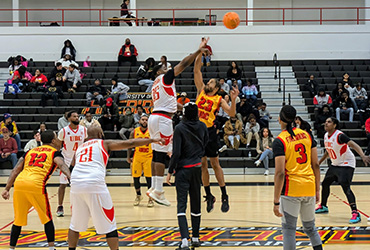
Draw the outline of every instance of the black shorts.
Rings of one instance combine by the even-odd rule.
[[[206,144],[205,151],[205,155],[203,156],[212,157],[217,157],[219,153],[220,144],[218,135],[217,134],[217,129],[213,127],[209,128],[208,127],[209,139],[207,146]]]
[[[327,171],[324,179],[332,179],[332,180],[337,182],[341,185],[349,185],[351,184],[355,169],[351,167],[350,167],[330,166]]]

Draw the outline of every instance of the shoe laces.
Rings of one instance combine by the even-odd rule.
[[[353,220],[357,219],[357,218],[359,214],[357,211],[353,211],[352,214],[351,220]]]

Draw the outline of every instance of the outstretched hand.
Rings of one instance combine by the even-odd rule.
[[[210,38],[209,37],[202,39],[202,40],[200,44],[199,48],[205,48]]]
[[[238,96],[239,95],[239,91],[238,88],[234,87],[232,87],[232,90],[230,92],[230,96],[231,100],[235,100]]]
[[[362,157],[362,159],[365,165],[366,166],[370,165],[370,156],[366,156],[366,155]]]
[[[161,145],[165,145],[165,139],[161,138],[157,138],[159,139],[153,139],[153,142],[151,142],[157,144]]]

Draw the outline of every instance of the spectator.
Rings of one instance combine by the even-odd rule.
[[[254,115],[250,115],[247,124],[246,122],[245,131],[247,141],[246,144],[246,149],[249,149],[249,146],[252,139],[253,138],[256,140],[260,139],[259,138],[260,125],[257,123],[256,118]]]
[[[140,66],[138,70],[136,75],[137,75],[138,84],[147,86],[146,92],[150,93],[152,89],[152,86],[154,82],[152,78],[152,70],[154,66],[155,62],[153,58],[148,58],[143,65]]]
[[[121,5],[121,18],[134,18],[136,17],[132,15],[132,12],[129,12],[128,6],[130,2],[130,0],[124,0],[122,4]],[[130,26],[132,26],[133,25],[131,21],[128,20],[124,22]]]
[[[231,117],[230,119],[226,121],[224,128],[224,140],[226,144],[229,148],[232,148],[237,150],[239,149],[241,137],[242,137],[243,123],[240,121],[235,117]]]
[[[111,90],[107,90],[108,93],[111,98],[117,103],[121,100],[123,100],[127,99],[127,94],[130,88],[130,87],[126,85],[121,82],[118,82],[118,78],[117,77],[113,77],[111,80],[112,86],[111,85]]]
[[[325,104],[319,112],[317,116],[315,116],[316,120],[315,119],[314,127],[317,131],[317,135],[319,138],[323,138],[325,133],[326,133],[324,126],[325,126],[326,119],[332,117],[332,113],[330,109],[329,105]]]
[[[34,139],[32,139],[26,144],[24,148],[24,152],[27,152],[32,149],[42,145],[41,136],[40,132],[37,130],[35,130],[33,131]]]
[[[246,96],[247,100],[251,102],[253,106],[255,106],[257,101],[257,99],[258,91],[256,87],[253,83],[251,79],[248,79],[247,81],[247,85],[242,88],[242,93]]]
[[[332,104],[332,97],[331,99],[330,95],[326,94],[323,88],[321,88],[318,90],[318,94],[314,97],[313,101],[314,107],[314,112],[316,117],[321,110],[323,106],[323,105],[327,105],[331,106]]]
[[[269,126],[269,122],[272,118],[268,110],[266,109],[267,105],[266,103],[262,103],[258,108],[259,113],[260,117],[260,122],[259,122],[262,127],[268,128]]]
[[[46,88],[46,85],[48,81],[47,77],[43,74],[41,73],[40,69],[36,69],[35,71],[35,75],[31,78],[30,83],[30,88],[32,92],[44,92]]]
[[[353,120],[354,113],[353,104],[352,100],[351,100],[346,92],[342,92],[341,97],[336,100],[336,117],[340,122],[341,114],[349,114],[349,121],[352,122]]]
[[[40,121],[38,132],[42,133],[46,131],[47,131],[46,122],[42,121],[41,123]]]
[[[70,111],[66,111],[64,115],[58,119],[58,131],[59,131],[63,128],[69,125],[69,120],[68,122],[67,116],[69,112]]]
[[[162,65],[162,69],[165,71],[166,71],[172,68],[171,63],[170,64],[167,60],[167,58],[164,54],[162,57],[161,55],[160,62],[158,65]]]
[[[128,38],[126,38],[125,43],[122,47],[119,52],[118,60],[118,64],[120,67],[122,63],[124,62],[128,62],[131,64],[129,65],[135,66],[137,62],[137,58],[138,54],[135,46],[131,44],[130,39]]]
[[[190,102],[190,100],[191,99],[187,98],[187,93],[185,92],[183,92],[179,95],[181,96],[177,99],[177,103],[180,103],[181,105],[185,105],[185,104]]]
[[[68,68],[68,69],[64,75],[63,80],[65,83],[66,89],[68,92],[75,93],[81,84],[81,80],[79,71],[77,70],[75,65],[74,64],[70,64]]]
[[[365,110],[367,106],[367,91],[363,88],[361,83],[357,83],[355,88],[353,88],[353,96],[359,112],[365,112]]]
[[[103,105],[102,109],[101,118],[99,119],[99,123],[100,123],[103,130],[104,131],[108,130],[109,131],[113,131],[117,129],[118,122],[119,116],[119,108],[117,104],[115,103],[111,97],[108,97],[105,105]]]
[[[9,67],[9,74],[12,75],[13,75],[15,71],[19,69],[20,65],[21,67],[22,65],[15,57],[12,61],[11,65]]]
[[[121,130],[120,128],[119,135],[120,135],[122,139],[127,140],[131,132],[134,128],[134,115],[130,107],[126,107],[125,109],[125,113],[121,115],[120,114],[119,120],[120,126],[121,124]]]
[[[220,124],[218,125],[222,128],[226,122],[227,121],[231,118],[230,117],[227,112],[225,112],[220,106],[219,111],[217,117]],[[231,101],[229,96],[228,94],[224,94],[223,96],[222,94],[223,98],[229,106],[231,105]]]
[[[56,65],[50,73],[49,72],[48,79],[51,81],[53,78],[56,82],[56,86],[61,87],[64,85],[63,82],[63,77],[66,71],[65,67],[64,69],[61,62],[57,62]]]
[[[341,93],[343,92],[347,92],[348,96],[349,94],[348,90],[345,89],[343,85],[343,83],[339,82],[336,87],[332,92],[332,95],[331,96],[333,100],[336,100],[339,96],[340,98]]]
[[[17,143],[14,138],[11,137],[8,128],[4,127],[1,130],[3,136],[4,137],[0,139],[0,153],[1,157],[0,158],[0,162],[4,162],[9,161],[12,163],[13,168],[16,166],[17,162],[17,154],[18,150]]]
[[[311,126],[308,122],[303,120],[300,116],[296,116],[295,121],[294,119],[295,127],[302,129],[303,130],[304,130],[310,134],[312,134],[312,131]]]
[[[363,111],[359,111],[359,117],[361,126],[364,130],[365,126],[365,122],[370,116],[370,104],[369,99],[366,99],[366,107],[364,104],[365,109]]]
[[[203,66],[205,62],[207,67],[211,65],[211,57],[213,54],[211,46],[209,46],[208,44],[204,47],[209,51],[208,55],[204,54],[202,54],[202,64]],[[207,38],[203,37],[202,37],[202,42]]]
[[[75,59],[76,57],[76,50],[73,45],[71,41],[69,40],[65,40],[64,43],[64,47],[62,49],[61,54],[61,58],[63,58],[65,54],[71,55],[71,60],[77,60]]]
[[[53,105],[57,107],[59,106],[59,99],[63,98],[63,93],[60,87],[56,86],[56,83],[54,79],[52,81],[51,79],[51,84],[50,86],[46,87],[45,92],[42,94],[41,99],[41,106],[44,107],[46,106],[46,101],[49,99],[53,99]]]
[[[317,94],[317,93],[319,86],[315,79],[314,80],[314,75],[310,75],[310,77],[307,82],[306,82],[304,86],[305,90],[310,92],[312,98],[313,97]]]
[[[346,73],[343,75],[343,79],[342,82],[343,86],[348,84],[350,87],[353,87],[352,80],[351,81],[350,77],[348,73]]]
[[[274,139],[271,132],[268,128],[262,128],[259,135],[259,140],[258,138],[257,143],[256,150],[259,156],[258,160],[253,163],[257,166],[258,166],[263,162],[265,170],[264,174],[265,176],[269,175],[269,160],[273,159],[272,142],[273,144]]]
[[[232,89],[231,87],[234,80],[238,81],[237,82],[238,88],[240,91],[242,88],[242,80],[241,82],[242,74],[242,70],[240,69],[235,61],[233,61],[232,60],[231,65],[227,72],[227,83],[230,87],[230,89]]]
[[[358,110],[357,105],[356,101],[355,103],[354,92],[355,88],[353,87],[348,83],[344,83],[344,89],[346,89],[347,90],[349,94],[348,95],[351,100],[352,100],[353,106],[355,113]]]
[[[246,97],[243,93],[240,98],[240,102],[236,104],[236,109],[237,117],[244,125],[246,122],[248,116],[253,113],[253,109],[252,105],[248,102]]]
[[[4,114],[4,119],[0,124],[0,129],[3,129],[5,127],[7,128],[10,134],[10,136],[16,140],[17,146],[18,149],[21,150],[21,139],[16,124],[12,119],[11,116],[12,118],[11,114],[7,113]],[[1,133],[0,135],[0,139],[2,137]],[[2,130],[0,131],[1,132]]]
[[[106,89],[104,88],[100,79],[96,79],[94,82],[94,85],[91,86],[86,94],[87,102],[87,106],[90,107],[92,101],[97,101],[97,102],[101,107],[104,103],[104,97],[106,94]]]
[[[368,141],[368,145],[365,153],[366,155],[370,155],[370,118],[368,118],[365,123],[365,127],[366,135]]]
[[[101,127],[100,122],[99,124],[98,120],[94,119],[93,118],[92,114],[90,112],[86,112],[84,118],[80,120],[80,125],[85,127],[88,128],[92,126],[96,126]]]
[[[228,94],[229,94],[230,90],[230,86],[227,84],[226,83],[224,78],[220,78],[219,80],[220,86],[221,84],[221,89]]]
[[[65,54],[62,59],[58,60],[57,63],[59,62],[63,65],[61,66],[66,69],[67,71],[69,67],[72,64],[76,66],[77,67],[79,66],[75,61],[71,59],[71,55],[69,54]]]
[[[139,126],[139,122],[141,118],[142,115],[147,113],[145,113],[143,108],[142,105],[137,105],[136,107],[137,111],[138,112],[134,114],[134,121],[135,125],[134,125],[135,127]]]
[[[17,85],[22,91],[22,89],[25,91],[29,91],[29,84],[32,78],[32,74],[27,71],[26,67],[22,66],[21,66],[13,73],[12,83]]]

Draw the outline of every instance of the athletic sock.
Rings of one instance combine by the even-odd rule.
[[[222,194],[222,196],[227,196],[226,187],[227,186],[222,186],[224,187],[220,187]]]
[[[156,177],[157,181],[156,179],[157,182],[155,188],[157,191],[162,192],[163,192],[163,183],[164,177],[162,176],[158,176]]]
[[[157,182],[156,179],[157,176],[152,176],[152,179],[151,188],[155,189],[156,186],[155,186]]]
[[[55,250],[54,246],[50,247],[49,245],[49,250]]]
[[[199,238],[197,237],[192,237],[192,241],[195,242],[199,242]]]
[[[181,247],[183,248],[184,247],[188,247],[188,240],[189,239],[185,238],[181,240],[183,241],[182,242]]]
[[[69,250],[76,250],[76,248],[74,247],[69,247]]]
[[[317,245],[319,246],[315,246],[314,245],[313,250],[323,250],[323,249],[322,245]]]
[[[351,210],[354,211],[354,210],[357,211],[357,208],[356,203],[352,203],[354,204],[350,204]]]
[[[210,190],[210,186],[204,186],[205,191],[207,196],[208,196],[212,195]]]

